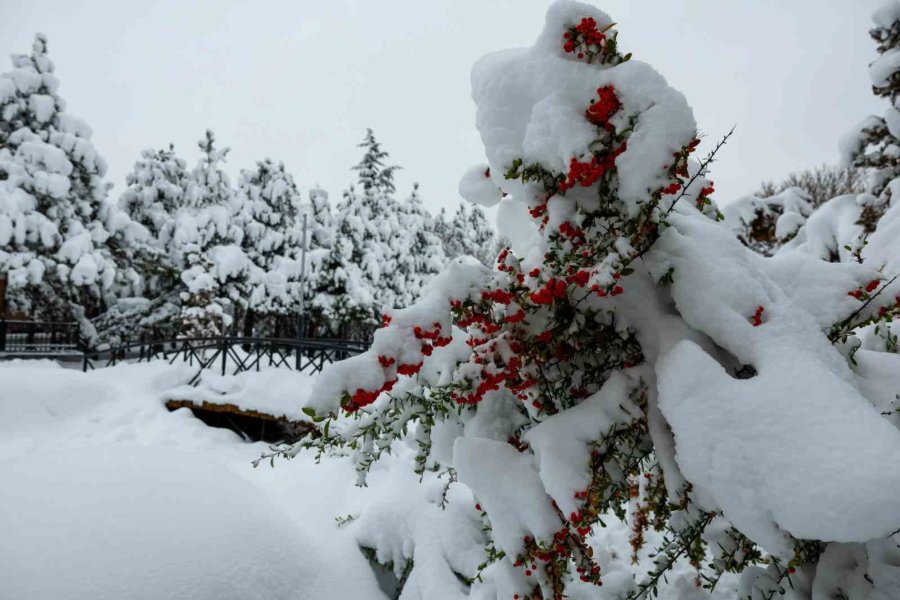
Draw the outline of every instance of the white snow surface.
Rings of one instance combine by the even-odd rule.
[[[11,600],[31,598],[152,599],[164,598],[283,599],[298,598],[300,589],[315,584],[322,566],[314,541],[289,524],[288,516],[253,484],[221,463],[168,446],[115,446],[42,451],[0,462],[0,528],[4,533],[0,548],[5,597]]]
[[[513,558],[523,550],[523,538],[527,536],[548,542],[563,525],[551,504],[552,500],[545,490],[531,457],[520,453],[510,444],[482,438],[457,438],[452,456],[460,481],[468,486],[490,516],[493,530],[493,537],[498,547]],[[497,485],[497,476],[503,473],[503,485]]]
[[[205,426],[186,409],[168,412],[162,404],[191,378],[194,368],[162,363],[124,364],[83,374],[47,361],[0,361],[0,573],[4,600],[42,600],[55,597],[76,600],[186,598],[193,600],[243,598],[314,600],[325,598],[380,600],[387,598],[359,547],[372,548],[381,563],[391,563],[399,576],[411,558],[414,565],[399,600],[491,600],[529,589],[522,573],[503,562],[489,568],[491,576],[467,589],[458,576],[472,577],[485,558],[483,524],[470,489],[457,482],[446,489],[446,507],[440,507],[447,482],[427,472],[422,482],[414,472],[415,434],[393,446],[391,455],[374,466],[365,488],[354,487],[355,465],[348,458],[324,457],[319,463],[310,453],[253,469],[250,462],[268,449],[264,443],[244,443],[232,432]],[[270,368],[232,378],[207,374],[198,389],[212,393],[223,390],[234,403],[274,412],[289,405],[289,385],[295,385],[297,405],[302,406],[311,379],[285,370]],[[638,567],[630,564],[626,524],[611,516],[589,539],[604,569],[604,589],[613,597],[625,596],[651,560],[647,557],[659,535],[652,532]],[[682,600],[691,599],[691,568],[679,565],[663,588]],[[535,508],[539,535],[552,530],[555,515],[548,504]],[[595,588],[575,585],[570,597],[580,600],[595,598]],[[521,465],[536,487],[541,485],[531,459]],[[475,457],[485,442],[515,452],[509,444],[474,439]],[[726,581],[714,597],[731,600],[733,590]],[[339,527],[335,517],[350,519]]]
[[[264,444],[246,444],[230,431],[206,427],[185,409],[169,413],[162,404],[168,387],[186,382],[194,370],[162,363],[117,366],[85,374],[48,363],[2,363],[0,405],[0,573],[4,600],[41,600],[55,597],[77,600],[187,598],[194,600],[249,599],[385,598],[350,532],[337,529],[334,516],[358,511],[364,491],[351,487],[354,475],[351,465],[340,461],[297,460],[254,470],[250,462],[267,449]]]
[[[580,510],[580,503],[574,499],[574,493],[588,488],[590,481],[590,468],[591,442],[600,439],[618,425],[628,425],[639,413],[639,409],[633,405],[628,396],[635,384],[630,377],[622,372],[616,372],[599,391],[572,408],[550,417],[526,432],[525,439],[533,448],[540,478],[548,494],[555,500],[564,515]]]
[[[461,178],[459,185],[460,196],[472,203],[487,207],[494,206],[499,203],[503,195],[501,188],[494,181],[494,177],[487,164],[479,164],[468,169]]]
[[[753,365],[759,374],[747,380],[736,380],[711,356],[692,342],[681,342],[657,363],[660,407],[675,435],[678,464],[687,479],[738,528],[771,552],[788,555],[792,551],[783,532],[799,538],[835,541],[864,541],[889,534],[900,526],[900,467],[888,458],[900,449],[900,433],[874,409],[871,402],[859,392],[846,360],[821,332],[821,317],[784,292],[767,270],[770,260],[749,252],[718,225],[678,214],[653,252],[661,267],[676,269],[672,293],[685,322],[707,335],[743,364]],[[855,289],[863,272],[845,273],[847,283],[827,286],[833,290]],[[798,270],[793,276],[810,286],[827,273]],[[749,320],[759,305],[764,308],[762,324],[755,328]]]

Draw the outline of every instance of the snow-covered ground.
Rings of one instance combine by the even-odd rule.
[[[265,444],[245,443],[231,431],[206,427],[185,408],[169,413],[163,403],[166,389],[191,377],[191,369],[162,363],[118,366],[85,374],[48,363],[0,363],[0,554],[0,579],[5,600],[60,598],[111,599],[213,598],[217,599],[384,598],[351,533],[338,528],[334,516],[356,512],[368,491],[352,487],[355,474],[350,466],[334,459],[319,465],[302,459],[254,469],[251,462],[265,450]],[[302,401],[304,387],[296,388],[297,398]]]
[[[356,474],[350,459],[324,457],[318,465],[309,453],[253,468],[252,462],[268,449],[264,443],[248,443],[231,431],[208,427],[183,408],[169,413],[163,402],[192,389],[196,395],[220,393],[238,406],[293,416],[300,412],[310,388],[311,376],[275,368],[233,377],[210,376],[196,389],[185,385],[195,371],[188,366],[159,363],[127,364],[85,373],[45,361],[0,361],[0,577],[3,600],[43,600],[49,598],[99,600],[183,598],[297,600],[329,598],[386,599],[377,575],[359,547],[376,548],[378,560],[401,574],[411,558],[416,566],[407,578],[402,598],[461,598],[478,596],[456,574],[470,576],[484,558],[480,515],[468,490],[459,483],[451,486],[445,511],[440,506],[444,483],[432,476],[421,482],[412,469],[413,451],[402,444],[371,470],[368,488],[355,487]],[[592,540],[607,568],[603,598],[614,598],[633,581],[625,524],[613,518]],[[680,593],[696,591],[690,569],[681,569],[666,588]]]

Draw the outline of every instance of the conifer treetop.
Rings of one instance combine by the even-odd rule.
[[[401,167],[395,166],[386,166],[385,162],[390,154],[381,148],[381,144],[377,141],[371,128],[367,128],[366,134],[362,142],[357,146],[366,149],[364,156],[358,164],[351,169],[358,171],[359,184],[366,195],[374,195],[379,194],[389,195],[395,193],[394,172]]]

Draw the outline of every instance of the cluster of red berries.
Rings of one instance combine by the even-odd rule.
[[[680,182],[674,182],[663,188],[662,187],[661,193],[664,195],[672,195],[678,193],[681,189],[682,186]]]
[[[762,323],[762,315],[764,311],[764,307],[759,305],[756,309],[754,314],[751,320],[753,326],[756,327],[760,326]]]
[[[698,209],[702,209],[705,204],[710,204],[709,196],[715,192],[713,181],[712,183],[711,181],[707,187],[702,188],[696,199],[696,205]]]
[[[529,212],[532,217],[536,219],[540,218],[545,217],[547,208],[547,200],[529,209]]]
[[[373,403],[381,393],[388,392],[393,388],[397,381],[397,377],[389,370],[396,365],[395,375],[412,376],[418,373],[423,366],[423,362],[398,364],[395,357],[386,355],[378,355],[378,362],[385,371],[386,379],[380,388],[368,390],[361,388],[356,389],[354,393],[346,395],[342,404],[343,408],[348,412],[354,412]],[[441,336],[441,323],[435,322],[430,330],[417,325],[413,329],[415,338],[425,342],[420,347],[421,353],[425,356],[431,356],[435,347],[442,347],[448,345],[452,340],[452,336]],[[382,323],[384,327],[390,326],[393,318],[385,313],[382,317]]]
[[[518,357],[514,356],[504,365],[494,367],[498,369],[492,372],[483,367],[479,375],[480,379],[474,390],[466,394],[452,394],[452,398],[459,404],[468,405],[478,404],[488,392],[498,390],[502,383],[513,392],[519,392],[537,383],[532,380],[521,381],[519,372],[523,365]],[[476,363],[483,364],[487,363],[486,357],[483,353],[480,357],[476,357]],[[486,351],[493,353],[496,349],[496,345],[492,344]]]
[[[874,291],[880,284],[880,280],[871,280],[865,287],[865,293],[870,293]],[[858,299],[862,299],[864,293],[862,288],[851,291],[847,294]]]
[[[551,278],[545,283],[543,287],[529,295],[531,302],[537,305],[542,305],[551,304],[554,299],[565,297],[568,285],[564,280],[556,278]]]
[[[589,187],[595,183],[609,170],[614,166],[614,160],[621,152],[616,151],[611,155],[604,158],[599,158],[596,156],[592,156],[590,161],[586,162],[580,162],[574,157],[571,158],[566,180],[558,184],[558,191],[563,192],[574,187],[579,184],[583,187]]]
[[[580,227],[576,227],[567,221],[565,221],[559,226],[559,230],[561,234],[565,237],[572,239],[585,240],[585,233]]]
[[[589,271],[582,269],[573,274],[566,277],[566,282],[574,284],[579,287],[585,287],[589,281],[591,273]]]
[[[564,42],[563,48],[566,53],[575,53],[578,49],[577,56],[579,59],[584,58],[584,50],[592,51],[590,47],[597,47],[602,46],[606,38],[605,34],[597,29],[597,23],[595,19],[591,17],[581,18],[580,23],[576,26],[563,34]],[[594,51],[599,50],[599,48],[595,48]]]
[[[503,305],[507,305],[511,303],[515,295],[508,291],[499,288],[494,290],[489,290],[483,291],[481,295],[483,299],[492,301]]]
[[[611,128],[609,120],[622,106],[615,92],[615,87],[609,85],[597,89],[598,98],[595,100],[591,100],[591,104],[587,109],[585,115],[588,121],[595,125],[603,127],[607,129]]]
[[[599,297],[616,296],[624,292],[624,290],[620,285],[616,284],[610,289],[602,287],[598,284],[591,285],[591,291],[595,293]],[[617,272],[612,274],[612,276],[615,281],[619,281],[621,278],[621,274]]]
[[[427,340],[431,343],[426,343],[422,344],[421,349],[422,354],[430,357],[435,347],[442,347],[448,345],[452,340],[452,336],[441,336],[441,323],[435,322],[432,330],[425,330],[418,326],[414,327],[414,334],[417,340]]]

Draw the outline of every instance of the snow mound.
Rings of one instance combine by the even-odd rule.
[[[197,386],[186,384],[169,389],[165,393],[167,399],[192,401],[196,403],[232,404],[245,411],[257,411],[277,417],[285,417],[294,421],[308,421],[309,417],[302,410],[306,403],[315,375],[305,372],[298,372],[285,368],[268,367],[259,372],[248,371],[236,374],[223,376],[211,371],[204,371]]]
[[[324,567],[313,540],[305,539],[280,510],[249,482],[218,463],[164,447],[115,446],[30,455],[0,463],[0,531],[0,574],[6,600],[30,600],[58,598],[99,600],[181,598],[223,600],[321,598],[330,585],[320,579]]]
[[[758,375],[746,380],[733,379],[714,358],[691,342],[681,342],[658,362],[659,404],[676,438],[676,458],[685,477],[702,493],[711,496],[708,508],[720,508],[735,526],[772,553],[790,555],[792,549],[783,532],[798,538],[831,541],[864,541],[889,534],[900,526],[900,468],[889,459],[900,450],[900,434],[858,390],[845,359],[822,334],[821,315],[803,305],[812,299],[788,295],[776,281],[785,275],[776,263],[748,252],[721,227],[677,215],[671,220],[675,226],[664,233],[654,254],[677,273],[672,294],[686,322],[709,336],[741,364],[754,365]],[[794,283],[800,288],[821,285],[822,271],[800,269],[793,272]],[[854,279],[864,273],[832,271],[831,288],[838,293],[854,287]],[[761,321],[751,323],[755,313]]]
[[[80,372],[52,367],[43,361],[37,364],[21,364],[25,361],[15,361],[2,370],[3,391],[0,395],[0,437],[6,438],[31,430],[63,423],[88,412],[96,407],[113,399],[112,390],[109,385],[95,378],[89,378]],[[52,368],[52,376],[46,371]]]
[[[472,167],[465,172],[459,183],[459,193],[463,198],[471,203],[487,207],[492,207],[499,203],[502,198],[503,194],[500,188],[493,180],[489,165],[480,164]]]

